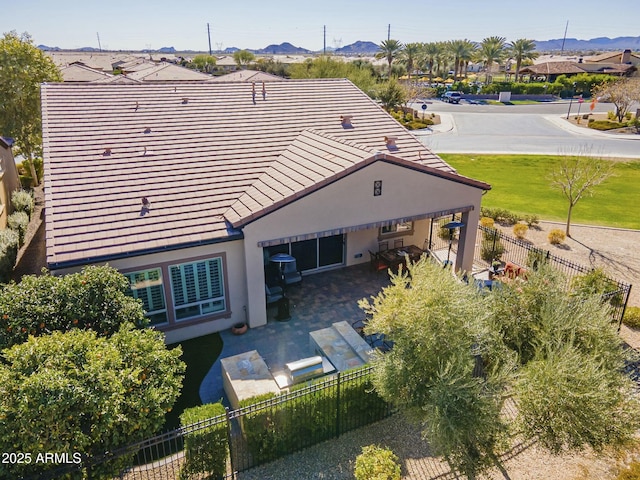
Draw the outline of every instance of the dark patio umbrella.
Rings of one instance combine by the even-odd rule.
[[[451,221],[444,225],[443,228],[449,229],[450,235],[449,247],[448,250],[447,259],[444,266],[446,267],[450,262],[450,253],[452,248],[453,232],[456,228],[460,228],[466,225],[462,222],[458,221]]]

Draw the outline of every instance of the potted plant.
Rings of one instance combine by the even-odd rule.
[[[248,330],[248,326],[246,322],[241,322],[234,324],[231,328],[231,332],[235,335],[240,335],[244,334]]]

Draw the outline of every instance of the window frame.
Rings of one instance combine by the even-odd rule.
[[[157,315],[161,313],[165,313],[165,322],[150,323],[150,326],[164,326],[169,324],[169,317],[165,287],[164,282],[164,277],[162,269],[159,265],[158,267],[142,268],[125,272],[123,274],[129,282],[129,289],[133,294],[134,288],[132,284],[132,276],[143,273],[147,276],[149,272],[156,271],[159,273],[159,286],[161,287],[162,297],[162,301],[164,305],[164,309],[149,310],[145,310],[145,316],[151,320],[150,315]],[[135,288],[137,290],[148,289],[155,285],[150,285],[145,287]],[[132,295],[133,298],[142,300],[144,309],[144,301],[135,295]],[[145,278],[145,282],[152,281],[147,278]],[[151,296],[150,291],[148,296]]]
[[[409,222],[401,222],[397,223],[395,222],[387,226],[379,227],[378,232],[378,238],[379,240],[391,238],[395,237],[410,236],[414,234],[415,230],[415,224],[414,220]],[[411,225],[406,229],[398,230],[398,227],[406,224]],[[392,227],[395,229],[394,230],[388,231],[384,231],[385,229]]]
[[[176,324],[200,318],[218,314],[227,310],[227,298],[224,274],[224,267],[222,258],[218,257],[207,258],[168,265],[167,268],[169,275],[172,304],[173,317]],[[199,296],[203,286],[210,291],[214,290],[215,286],[212,282],[213,280],[210,269],[209,262],[216,262],[218,271],[217,275],[219,284],[218,287],[221,291],[221,295],[202,298],[195,301],[185,301],[185,303],[178,305],[176,303],[176,291],[174,283],[174,276],[171,269],[179,268],[182,282],[183,295],[188,295],[187,276],[186,267],[192,266],[193,270],[194,290],[196,295]],[[200,313],[193,315],[189,315],[185,317],[179,318],[178,310],[192,308],[197,306]],[[211,312],[203,312],[204,305],[208,303],[216,303],[222,301],[222,308]],[[205,268],[204,273],[207,278],[206,285],[199,284],[199,278],[198,264],[205,264]]]

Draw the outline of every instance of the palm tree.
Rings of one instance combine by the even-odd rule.
[[[535,52],[536,46],[534,40],[524,39],[519,39],[510,43],[508,47],[509,54],[516,60],[516,75],[515,80],[518,81],[519,73],[523,60],[533,60],[538,57],[539,53]]]
[[[409,43],[404,46],[404,49],[400,53],[401,61],[405,64],[407,71],[409,82],[411,79],[411,74],[415,69],[419,62],[419,58],[421,54],[422,50],[422,44],[418,43]]]
[[[392,39],[382,41],[379,47],[380,51],[374,56],[378,59],[384,58],[387,60],[389,68],[389,78],[391,75],[391,69],[392,63],[399,55],[403,49],[403,45],[399,40]]]
[[[424,44],[423,49],[423,54],[422,58],[424,67],[429,70],[429,83],[432,83],[433,79],[433,70],[434,66],[438,64],[438,59],[442,54],[443,50],[443,46],[441,42],[432,42]]]
[[[461,56],[465,54],[465,45],[463,40],[453,40],[448,42],[447,43],[447,49],[450,55],[453,60],[454,66],[454,80],[456,80],[458,76],[458,70],[461,60]]]
[[[492,65],[495,62],[499,62],[504,57],[506,46],[506,41],[505,37],[494,36],[483,39],[478,50],[478,58],[485,64],[486,70],[486,82],[488,83]]]
[[[471,41],[467,39],[461,40],[460,56],[459,60],[460,64],[459,69],[461,75],[464,67],[464,77],[467,78],[467,70],[469,62],[474,58],[478,47],[476,43]]]

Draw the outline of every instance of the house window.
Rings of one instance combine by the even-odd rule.
[[[414,232],[414,221],[409,221],[411,222],[393,223],[387,226],[380,227],[379,232],[379,238],[385,238],[397,236],[412,235]]]
[[[193,262],[169,266],[174,307],[176,321],[203,316],[226,310],[226,303],[223,280],[222,261],[221,257]]]
[[[127,293],[134,298],[141,300],[147,317],[149,318],[151,326],[168,322],[162,275],[160,268],[151,269],[124,274],[129,281],[130,287]]]

